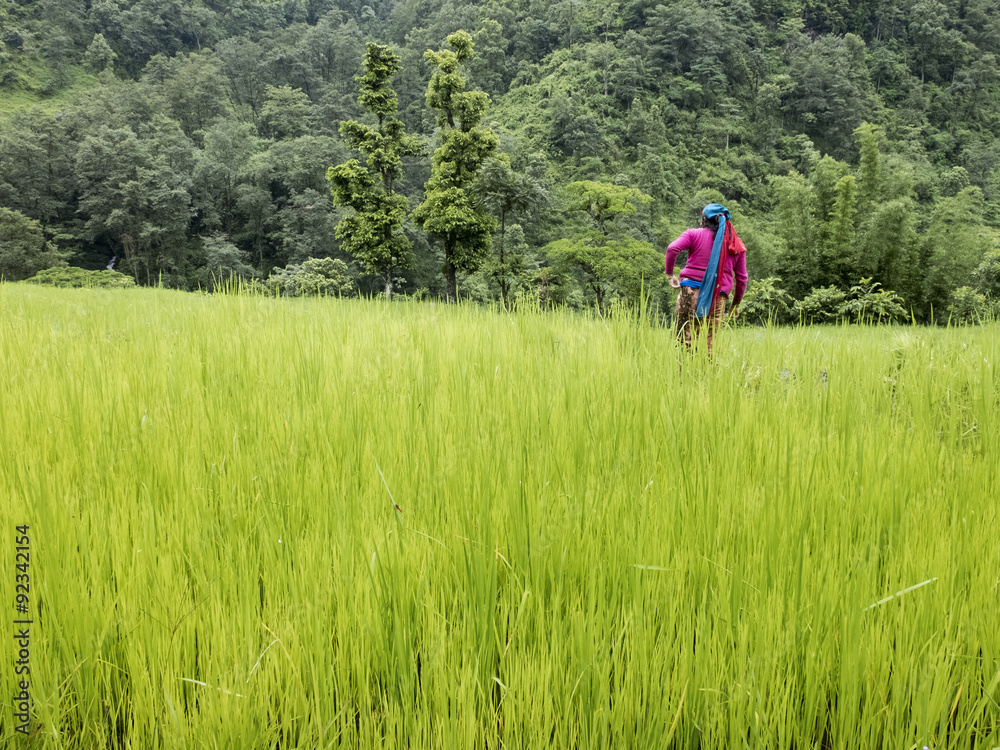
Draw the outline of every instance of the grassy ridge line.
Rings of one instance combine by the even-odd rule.
[[[564,315],[500,315],[468,307],[192,296],[152,290],[107,293],[0,286],[1,521],[5,532],[26,521],[33,529],[33,577],[43,609],[33,642],[33,688],[44,748],[177,745],[326,747],[637,746],[733,747],[966,745],[996,743],[999,640],[992,620],[1000,553],[994,541],[998,395],[996,327],[957,331],[856,328],[726,332],[715,364],[690,359],[682,370],[667,332]],[[934,576],[938,581],[869,611],[870,603]],[[5,600],[13,599],[12,558],[3,555]],[[10,670],[3,671],[2,689],[14,693]],[[0,718],[9,737],[10,708]]]

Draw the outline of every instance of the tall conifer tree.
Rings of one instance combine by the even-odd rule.
[[[411,243],[401,230],[409,204],[406,197],[395,192],[395,184],[402,176],[402,157],[420,153],[418,141],[406,134],[403,124],[396,116],[398,103],[395,92],[389,85],[391,79],[400,69],[400,57],[388,46],[368,43],[363,60],[364,74],[358,78],[360,92],[359,103],[374,114],[377,120],[377,129],[350,119],[341,123],[340,131],[347,144],[365,154],[366,166],[354,158],[327,171],[334,203],[354,208],[354,213],[340,221],[335,231],[343,249],[358,261],[364,271],[381,276],[386,296],[391,299],[398,272],[412,263]]]
[[[480,266],[490,248],[490,239],[497,222],[474,198],[472,191],[473,182],[483,163],[497,152],[499,140],[492,130],[479,125],[489,105],[489,96],[483,91],[465,91],[466,83],[458,67],[473,56],[473,42],[468,32],[460,31],[446,37],[451,50],[427,51],[424,56],[436,68],[430,81],[426,98],[429,106],[437,110],[437,124],[440,129],[440,146],[434,151],[431,176],[425,187],[425,201],[413,212],[413,219],[430,234],[442,239],[445,259],[444,270],[446,276],[449,298],[454,301],[457,297],[456,270],[471,274]]]

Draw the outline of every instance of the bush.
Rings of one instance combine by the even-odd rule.
[[[976,291],[995,300],[1000,299],[1000,247],[995,247],[985,253],[980,264],[972,273],[972,279]]]
[[[246,253],[222,236],[204,238],[202,242],[205,253],[205,265],[197,271],[197,281],[201,287],[210,291],[218,291],[229,288],[239,288],[254,278],[255,273],[248,261]]]
[[[52,243],[46,240],[40,223],[17,211],[0,207],[0,277],[8,281],[16,281],[25,280],[41,270],[65,264],[63,254]]]
[[[751,284],[740,306],[741,315],[739,320],[749,323],[762,324],[783,322],[789,318],[791,297],[782,289],[777,286],[782,280],[778,277],[767,277]]]
[[[822,323],[835,322],[842,317],[840,311],[846,299],[846,293],[834,286],[815,288],[803,299],[794,303],[793,310],[794,316],[804,323]]]
[[[24,43],[24,39],[17,29],[10,29],[4,32],[3,39],[4,44],[8,47],[15,50],[22,50]]]
[[[29,283],[66,288],[125,288],[134,287],[135,283],[132,277],[112,270],[101,270],[95,271],[71,267],[55,267],[40,271],[25,281]]]
[[[947,309],[951,322],[962,324],[979,323],[991,317],[991,306],[987,297],[968,286],[963,286],[953,291],[950,297],[950,303]]]
[[[344,261],[327,257],[321,259],[309,258],[301,264],[290,265],[283,269],[275,268],[267,281],[268,286],[282,295],[290,297],[307,296],[346,296],[353,293],[355,284],[348,267]]]
[[[894,291],[877,289],[882,285],[869,277],[860,279],[859,283],[851,287],[852,298],[840,306],[839,312],[846,317],[852,318],[859,323],[890,323],[896,320],[905,318],[908,314],[902,304],[904,300]]]

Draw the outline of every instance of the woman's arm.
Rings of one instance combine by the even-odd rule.
[[[690,250],[691,246],[691,238],[690,233],[690,229],[684,232],[676,239],[668,245],[665,256],[665,271],[667,276],[673,276],[676,259],[680,252]]]

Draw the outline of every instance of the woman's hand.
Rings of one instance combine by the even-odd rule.
[[[673,274],[669,279],[669,283],[672,288],[676,289],[680,288],[681,284],[680,285],[680,280],[677,274]]]

